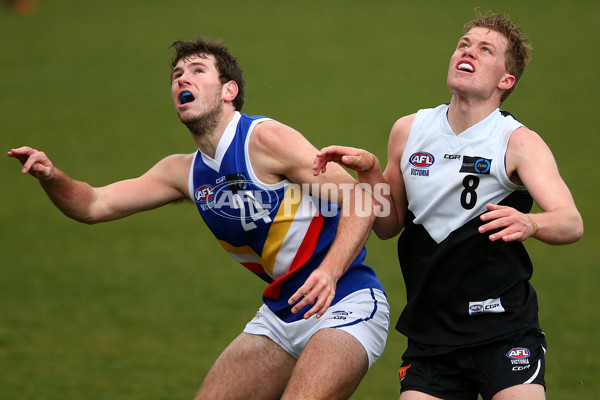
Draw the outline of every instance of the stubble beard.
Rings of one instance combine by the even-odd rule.
[[[201,138],[214,132],[217,127],[218,127],[224,108],[222,103],[217,103],[201,115],[195,115],[186,119],[179,116],[181,122],[187,127],[194,137]]]

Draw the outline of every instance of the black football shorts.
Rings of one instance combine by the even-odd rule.
[[[544,376],[545,370],[545,355],[547,347],[544,333],[537,329],[511,334],[493,342],[480,345],[449,348],[442,352],[437,347],[433,352],[431,346],[410,342],[403,358],[403,363],[399,371],[402,392],[409,390],[416,390],[433,396],[450,400],[477,400],[479,393],[484,400],[489,400],[497,393],[506,388],[521,384],[533,383],[545,386]]]

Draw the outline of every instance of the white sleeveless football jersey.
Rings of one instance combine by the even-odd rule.
[[[442,105],[434,109],[420,110],[414,120],[402,159],[401,166],[407,193],[409,210],[415,215],[415,223],[423,225],[438,244],[447,237],[451,232],[460,227],[475,216],[485,212],[486,203],[497,203],[513,191],[525,189],[512,183],[507,177],[504,157],[511,133],[522,125],[510,116],[505,116],[497,109],[485,119],[457,136],[451,129],[446,116],[448,105]]]
[[[403,175],[408,203],[408,208],[403,231],[398,242],[398,254],[407,291],[407,303],[395,328],[415,342],[434,345],[466,345],[485,342],[506,333],[529,328],[538,328],[536,294],[529,281],[534,268],[522,242],[489,241],[489,232],[482,234],[477,230],[482,224],[480,214],[487,212],[486,203],[505,205],[526,213],[531,210],[532,200],[525,188],[514,184],[506,177],[505,156],[511,133],[522,125],[511,116],[497,109],[482,121],[456,136],[447,122],[447,104],[433,109],[420,110],[414,119],[400,166]]]

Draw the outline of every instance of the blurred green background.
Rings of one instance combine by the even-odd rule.
[[[526,242],[535,264],[534,283],[541,301],[540,319],[548,337],[547,373],[548,399],[596,399],[599,391],[598,249],[600,242],[598,201],[600,101],[600,4],[596,1],[490,1],[259,1],[48,1],[40,0],[36,12],[28,18],[14,14],[7,6],[0,8],[0,142],[4,151],[26,144],[44,150],[56,164],[74,177],[98,185],[139,175],[167,154],[194,151],[193,142],[177,118],[169,94],[170,43],[178,39],[192,39],[199,35],[223,38],[240,61],[247,81],[246,113],[268,115],[303,132],[318,148],[336,143],[369,148],[385,162],[388,132],[398,117],[450,100],[445,81],[449,58],[475,7],[511,15],[528,33],[534,48],[532,61],[516,91],[503,106],[547,141],[583,215],[586,231],[580,243],[555,248],[532,240]],[[264,285],[221,251],[191,204],[169,206],[108,224],[88,226],[67,219],[50,203],[34,179],[21,175],[18,162],[5,156],[0,159],[0,399],[191,399],[217,355],[237,335],[259,306]],[[397,370],[406,339],[391,328],[386,351],[364,379],[353,399],[398,399]],[[383,241],[370,237],[368,262],[375,267],[387,290],[392,308],[392,327],[402,308],[405,294],[396,256],[396,240]]]

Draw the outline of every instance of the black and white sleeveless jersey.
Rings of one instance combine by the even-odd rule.
[[[537,301],[535,293],[529,282],[532,274],[532,265],[522,242],[491,242],[488,237],[490,233],[480,234],[477,229],[482,224],[479,218],[488,203],[507,205],[525,213],[531,209],[532,199],[524,187],[513,184],[506,175],[505,156],[510,134],[522,125],[511,116],[497,109],[485,119],[459,135],[454,134],[447,120],[448,104],[432,109],[420,110],[414,119],[400,165],[406,189],[408,209],[404,230],[398,242],[398,254],[407,290],[407,304],[398,321],[396,328],[411,339],[424,344],[441,345],[465,345],[484,342],[505,333],[528,327],[537,327]]]

